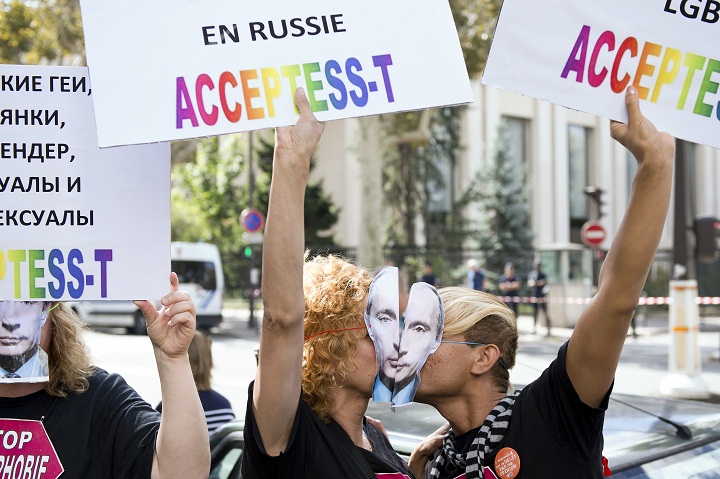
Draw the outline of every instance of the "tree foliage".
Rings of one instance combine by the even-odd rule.
[[[175,166],[173,170],[172,236],[174,240],[197,241],[205,241],[217,244],[222,253],[236,252],[243,246],[242,235],[243,229],[239,221],[240,214],[247,203],[246,179],[241,176],[246,169],[246,158],[243,153],[245,143],[240,135],[206,138],[201,141],[197,149],[194,162],[186,163]],[[190,221],[185,215],[197,216],[197,219]]]
[[[38,64],[43,60],[52,64],[65,64],[69,63],[84,64],[84,41],[79,4],[79,0],[0,0],[0,62],[23,64]]]
[[[433,110],[429,128],[429,139],[425,141],[401,142],[394,148],[387,149],[384,153],[383,176],[383,190],[385,198],[392,204],[387,230],[388,246],[400,245],[412,247],[416,246],[415,237],[418,219],[422,219],[425,227],[425,235],[428,245],[445,247],[457,243],[459,231],[455,228],[450,231],[445,227],[453,228],[452,218],[444,213],[450,213],[451,207],[441,213],[433,204],[433,197],[439,193],[443,196],[450,187],[451,178],[447,174],[447,169],[452,170],[460,144],[460,121],[461,108],[444,108]],[[383,126],[387,131],[402,132],[411,131],[418,121],[422,111],[383,116]],[[433,234],[431,226],[442,222],[443,235]]]
[[[502,272],[504,265],[508,260],[514,262],[516,271],[525,272],[531,269],[529,252],[533,251],[533,234],[530,227],[528,182],[525,168],[511,161],[511,144],[506,130],[500,127],[492,167],[482,172],[479,177],[483,187],[479,192],[478,196],[482,212],[485,219],[479,226],[476,237],[479,249],[485,252],[484,264],[489,271]]]
[[[193,162],[177,165],[173,169],[174,186],[172,200],[172,210],[173,240],[204,241],[218,244],[221,252],[228,254],[239,251],[245,244],[242,238],[243,228],[239,221],[242,210],[248,207],[250,199],[247,154],[247,135],[238,134],[221,137],[212,137],[201,140]],[[326,232],[338,221],[338,210],[322,187],[322,182],[311,181],[306,189],[305,208],[306,243],[310,246],[328,246],[334,244],[334,238]],[[273,150],[273,142],[255,136],[255,155],[253,206],[264,214],[267,214]]]
[[[338,222],[339,208],[332,201],[328,193],[324,190],[322,181],[310,181],[306,187],[304,215],[305,229],[305,244],[309,247],[335,246],[335,240],[330,230]],[[264,138],[260,138],[257,150],[259,169],[265,180],[257,184],[255,200],[258,208],[262,211],[267,212],[269,197],[270,178],[272,171],[272,163],[274,143]],[[314,169],[315,161],[311,159],[310,172]]]
[[[455,163],[460,147],[460,107],[428,111],[405,112],[382,116],[383,131],[392,132],[393,137],[402,139],[393,142],[383,150],[383,190],[390,217],[387,229],[387,242],[391,245],[400,244],[414,247],[418,219],[422,217],[426,226],[426,239],[430,245],[435,239],[428,228],[429,223],[439,223],[429,209],[428,185],[433,185],[437,188],[450,187],[438,165],[442,162]],[[502,0],[451,0],[450,4],[469,75],[474,78],[484,68]],[[448,227],[442,241],[447,246],[461,244],[469,233],[463,211],[453,208],[445,217],[438,219]],[[474,196],[472,191],[460,192],[459,199],[451,198],[456,207],[466,204]],[[431,115],[430,126],[425,139],[411,133],[423,129],[424,115]],[[411,139],[402,140],[403,136]]]
[[[485,66],[498,16],[503,0],[450,0],[450,4],[463,53],[469,75],[473,77],[480,73]]]

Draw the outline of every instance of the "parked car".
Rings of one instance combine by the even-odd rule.
[[[607,459],[614,478],[622,479],[689,478],[701,479],[720,478],[720,406],[702,402],[617,394],[613,394],[605,420],[604,429],[605,446],[603,453]],[[371,403],[367,414],[382,421],[391,443],[397,452],[407,458],[417,443],[446,422],[435,409],[427,405],[415,404],[399,408],[393,413],[386,404]],[[239,479],[239,465],[243,450],[242,421],[237,420],[220,427],[211,437],[212,462],[210,479]]]
[[[141,335],[146,333],[146,321],[141,311],[136,307],[132,301],[80,301],[68,303],[72,310],[86,323],[92,326],[125,328],[129,333]]]

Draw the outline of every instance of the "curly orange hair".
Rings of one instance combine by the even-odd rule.
[[[319,417],[328,423],[334,403],[332,391],[336,386],[336,375],[344,379],[349,366],[353,364],[353,360],[358,341],[367,336],[364,319],[364,311],[372,276],[369,271],[335,255],[321,256],[308,260],[306,255],[303,279],[306,305],[304,323],[305,346],[302,373],[302,397]],[[348,328],[361,328],[341,331]]]

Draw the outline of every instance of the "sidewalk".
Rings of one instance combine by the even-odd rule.
[[[617,372],[614,391],[620,393],[653,396],[660,396],[660,383],[669,373],[668,365],[670,352],[671,337],[668,331],[668,317],[661,315],[652,315],[636,324],[636,336],[628,335]],[[537,334],[533,334],[532,316],[522,315],[517,318],[520,339],[516,365],[511,374],[511,381],[517,384],[526,384],[538,377],[556,356],[558,349],[572,334],[572,328],[553,327],[551,336],[546,336],[546,328],[539,325]],[[720,318],[701,318],[701,326],[698,335],[698,345],[701,355],[701,369],[700,376],[707,385],[711,402],[720,402]],[[250,340],[259,340],[259,330],[248,326],[249,313],[247,309],[223,309],[224,322],[212,333]],[[255,311],[257,329],[262,320],[262,311]],[[544,317],[540,316],[540,324],[544,324]]]
[[[668,331],[668,316],[651,316],[636,325],[637,337],[629,333],[624,346],[616,376],[614,391],[620,393],[661,397],[660,384],[669,374],[669,363],[671,336]],[[540,373],[556,356],[557,350],[562,343],[571,337],[572,328],[552,328],[552,336],[547,337],[545,327],[539,327],[537,335],[532,334],[532,316],[521,315],[518,319],[518,327],[520,334],[520,342],[516,366],[511,373],[511,380],[519,384],[524,384],[535,379]],[[701,364],[700,376],[707,386],[710,396],[707,401],[720,403],[720,318],[702,318],[697,343],[700,350]],[[545,319],[541,315],[540,322]]]

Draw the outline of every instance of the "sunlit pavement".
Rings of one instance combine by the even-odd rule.
[[[652,315],[636,321],[635,336],[629,331],[616,378],[614,390],[618,392],[641,395],[660,396],[659,387],[661,381],[669,374],[668,366],[671,338],[668,332],[668,320],[666,315]],[[516,366],[512,372],[511,379],[515,384],[525,384],[537,378],[542,370],[555,358],[560,345],[569,338],[573,329],[556,327],[551,329],[551,335],[547,336],[547,330],[544,326],[544,317],[541,313],[537,330],[537,334],[533,334],[533,316],[521,315],[518,319],[518,329],[520,333],[520,344]],[[698,344],[701,350],[701,377],[707,384],[712,402],[720,402],[720,318],[701,318],[700,331],[698,335]],[[225,324],[218,330],[218,334],[226,334],[244,338],[257,340],[258,335],[254,328],[248,328],[249,311],[245,310],[228,309],[224,310]],[[262,312],[256,312],[256,324],[261,324]]]
[[[212,330],[214,362],[212,383],[214,388],[226,396],[231,402],[237,414],[242,414],[246,407],[248,383],[254,378],[256,364],[253,350],[259,337],[255,328],[248,327],[248,310],[224,310],[224,323]],[[628,394],[660,396],[659,385],[668,374],[670,336],[667,331],[667,318],[655,317],[638,324],[636,337],[628,335],[616,378],[614,391]],[[86,337],[95,364],[111,372],[120,373],[153,407],[160,401],[161,395],[152,349],[148,337],[128,335],[120,330],[89,331]],[[559,346],[570,337],[572,330],[568,328],[553,328],[551,336],[547,337],[545,327],[539,327],[537,334],[532,334],[532,317],[521,315],[518,320],[520,343],[516,365],[511,374],[512,383],[521,385],[532,381],[555,358]],[[717,359],[720,348],[720,330],[705,331],[703,326],[697,337],[702,356],[701,377],[707,385],[713,402],[720,402],[720,363]],[[261,321],[261,312],[256,312],[257,324]],[[708,325],[720,324],[711,320]]]

